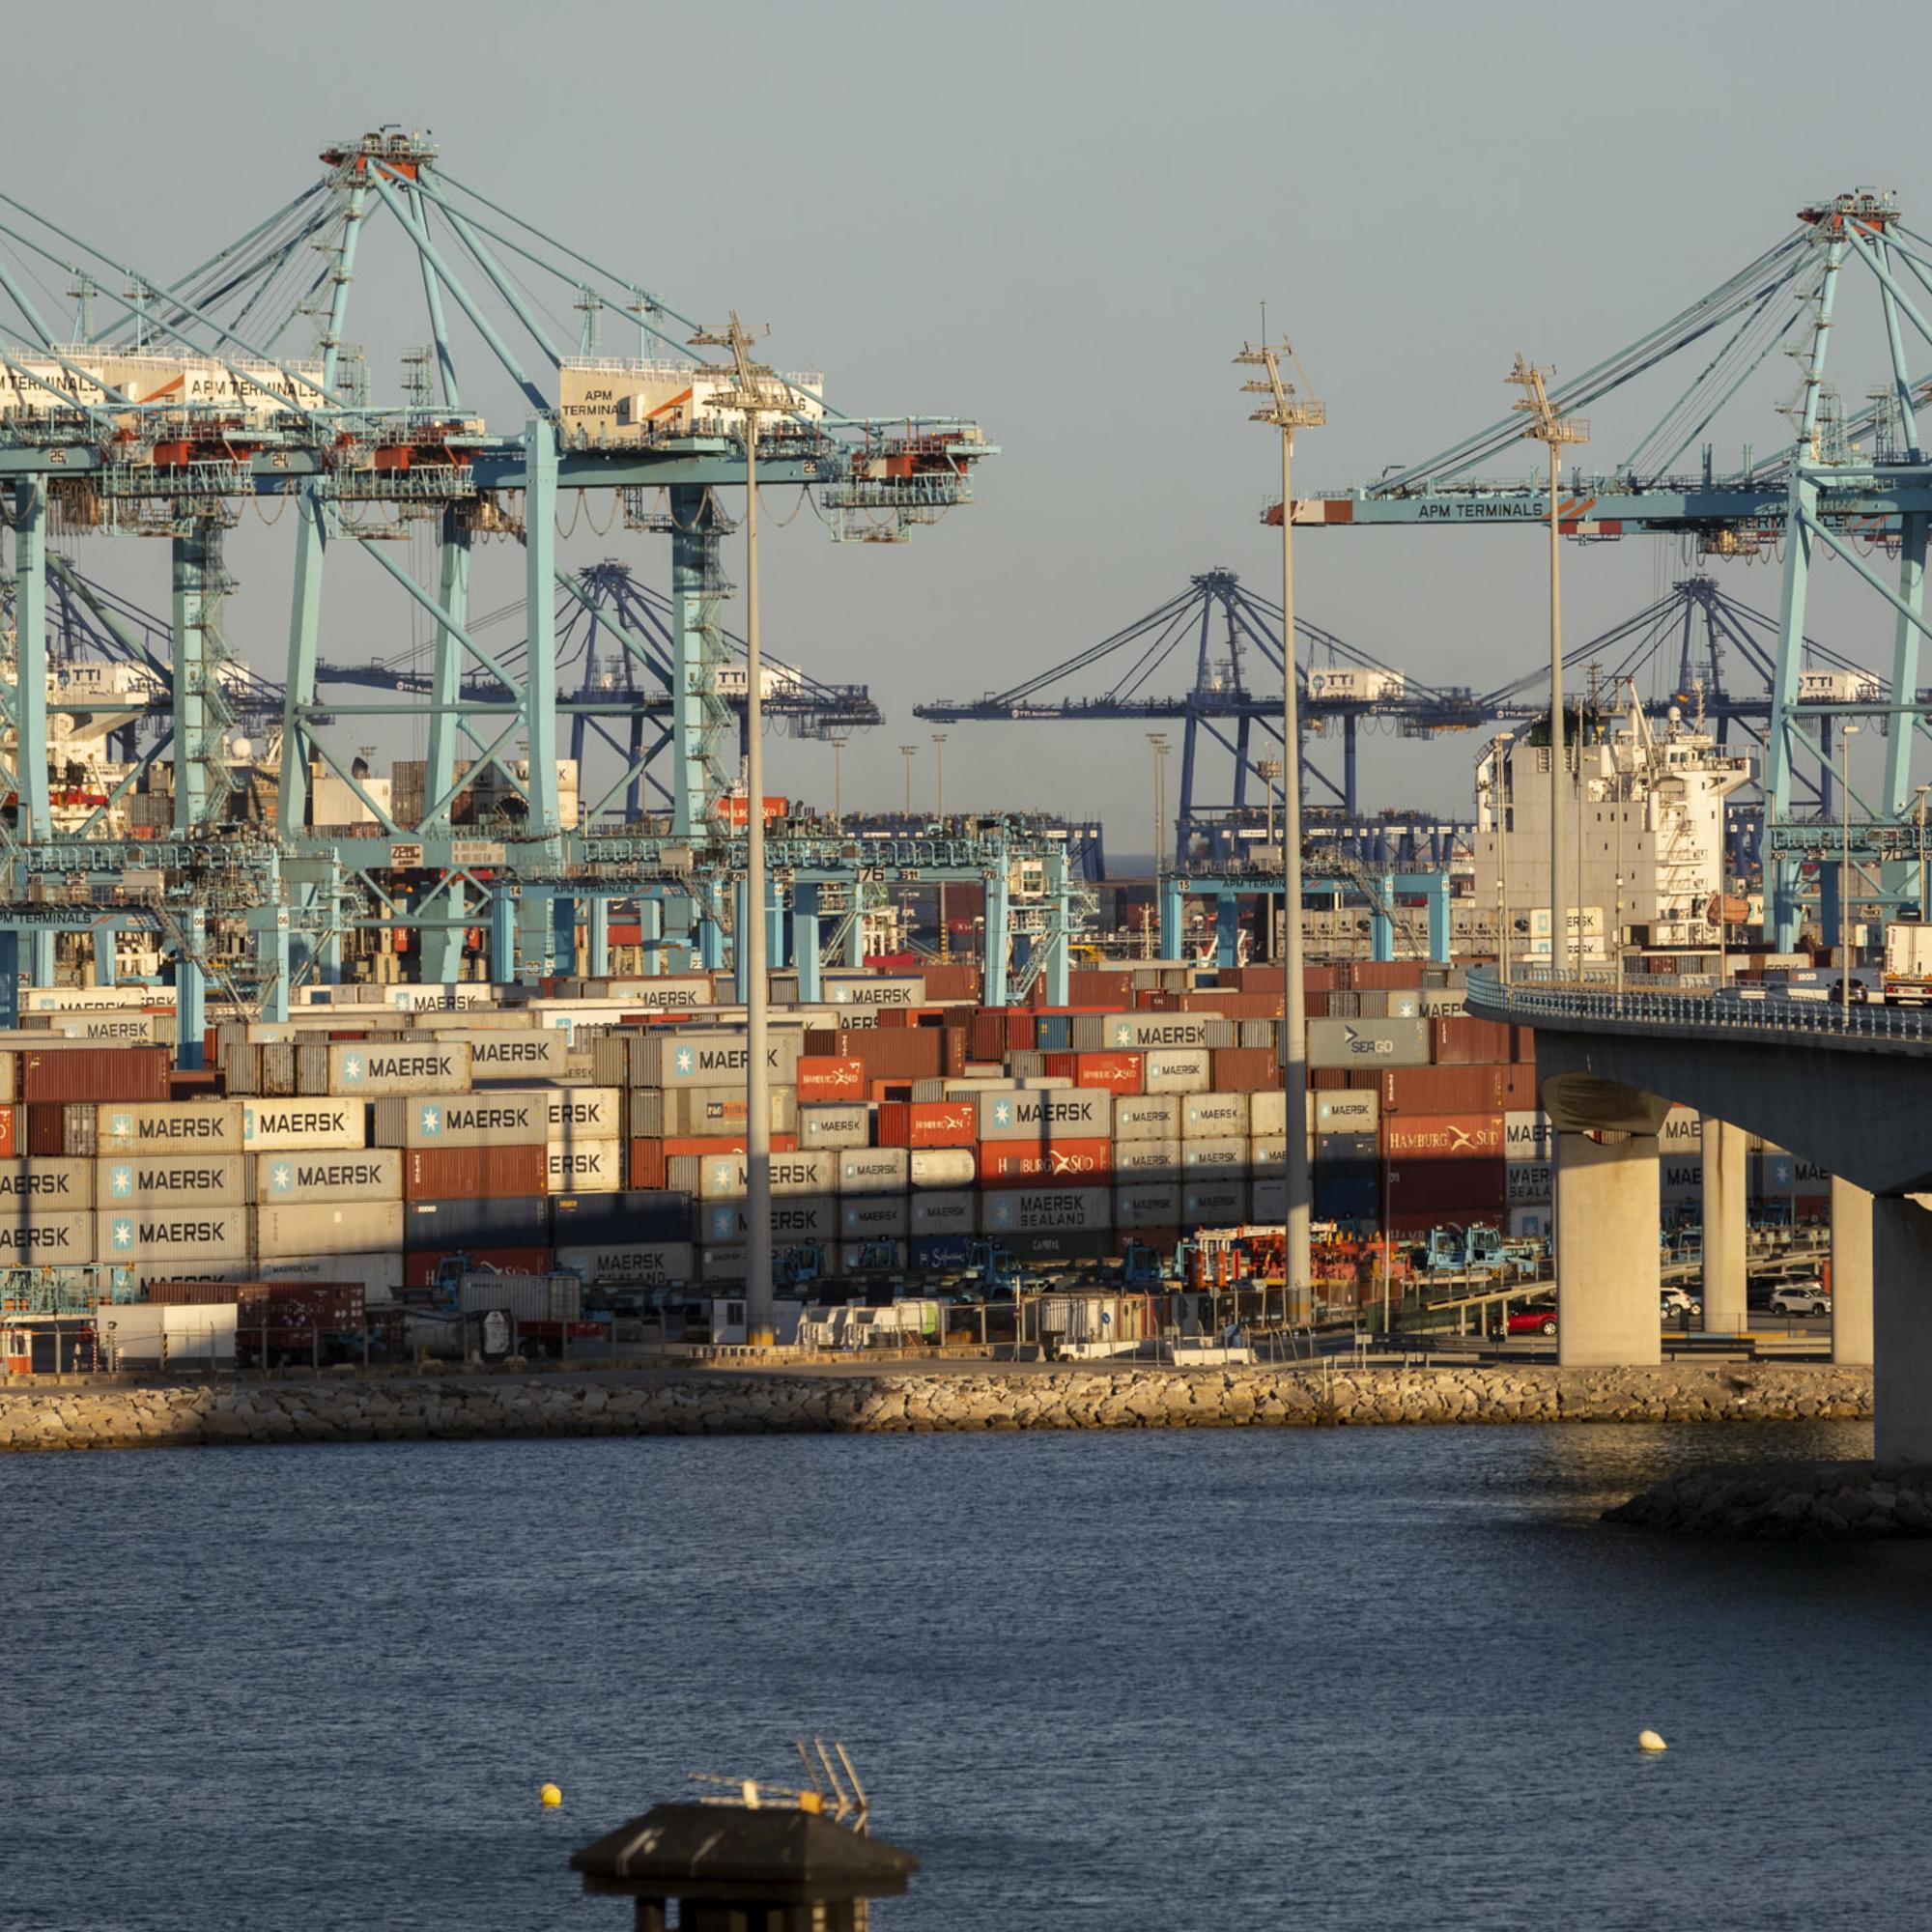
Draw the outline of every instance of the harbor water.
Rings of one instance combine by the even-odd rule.
[[[924,1860],[912,1895],[876,1913],[890,1932],[1028,1932],[1028,1928],[1798,1926],[1916,1923],[1932,1889],[1932,1848],[1917,1826],[1922,1747],[1908,1712],[1932,1667],[1932,1548],[1699,1545],[1600,1526],[1597,1511],[1690,1458],[1869,1454],[1868,1430],[1825,1424],[1785,1430],[1588,1427],[546,1441],[0,1458],[0,1647],[9,1716],[0,1732],[0,1927],[26,1932],[232,1926],[620,1932],[628,1907],[579,1895],[566,1854],[703,1771],[784,1777],[794,1735],[842,1737],[873,1792],[877,1829]],[[1659,1759],[1634,1748],[1646,1725],[1671,1743]],[[545,1779],[563,1787],[562,1810],[538,1807]]]

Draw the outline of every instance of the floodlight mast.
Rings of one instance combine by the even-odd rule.
[[[1301,772],[1296,677],[1293,559],[1292,462],[1294,429],[1325,424],[1325,407],[1283,380],[1282,360],[1293,362],[1306,388],[1308,383],[1286,334],[1278,343],[1246,344],[1234,360],[1237,366],[1261,368],[1264,375],[1243,384],[1243,391],[1269,399],[1250,418],[1274,425],[1280,432],[1282,502],[1283,711],[1284,984],[1282,1075],[1286,1095],[1285,1298],[1312,1292],[1310,1250],[1312,1199],[1306,1127],[1307,1055],[1302,895]]]

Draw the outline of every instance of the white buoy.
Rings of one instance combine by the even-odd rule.
[[[1655,1730],[1645,1729],[1639,1733],[1638,1744],[1640,1749],[1649,1753],[1662,1753],[1668,1749],[1666,1742]]]

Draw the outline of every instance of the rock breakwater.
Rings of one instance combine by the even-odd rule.
[[[489,1375],[154,1387],[88,1386],[0,1392],[0,1451],[592,1435],[972,1432],[1035,1430],[1603,1422],[1704,1422],[1870,1417],[1870,1371],[1819,1366],[1728,1366],[1581,1371],[1540,1366],[1405,1369],[1128,1369],[724,1373],[715,1371],[521,1377]]]
[[[1605,1521],[1717,1538],[1795,1541],[1932,1536],[1932,1470],[1837,1462],[1693,1469],[1676,1475],[1604,1514]]]

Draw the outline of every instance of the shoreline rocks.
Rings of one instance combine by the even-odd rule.
[[[1719,1539],[1796,1541],[1932,1537],[1932,1469],[1878,1465],[1870,1462],[1833,1462],[1730,1466],[1685,1470],[1603,1514],[1603,1521]]]
[[[0,1452],[164,1446],[238,1446],[265,1443],[723,1434],[958,1433],[1085,1429],[1395,1426],[1575,1422],[1764,1422],[1871,1417],[1871,1371],[1810,1365],[1669,1365],[1655,1369],[1565,1370],[1552,1367],[1121,1369],[926,1371],[918,1365],[858,1373],[679,1371],[600,1376],[466,1376],[131,1387],[80,1386],[0,1391]]]

